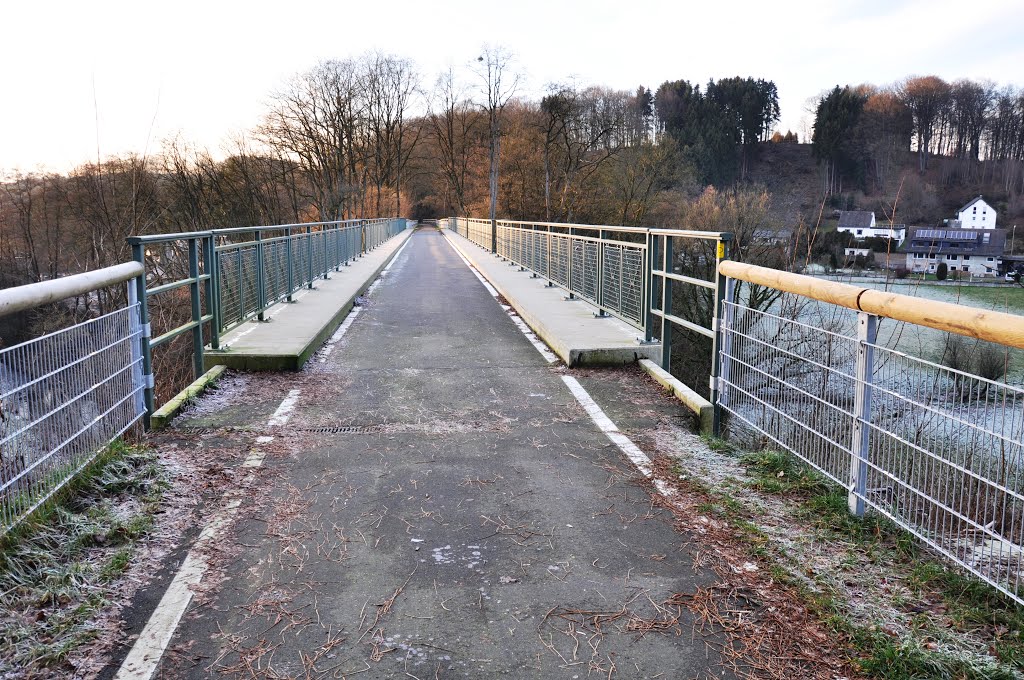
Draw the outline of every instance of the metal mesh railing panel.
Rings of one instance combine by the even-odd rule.
[[[621,263],[622,267],[620,305],[618,310],[621,315],[639,325],[643,324],[645,314],[644,281],[646,275],[644,250],[639,248],[623,247]]]
[[[267,304],[271,304],[284,298],[292,291],[288,291],[287,262],[287,246],[285,240],[276,240],[263,245],[264,269],[264,281]]]
[[[138,325],[139,308],[136,304],[75,326],[0,351],[0,533],[5,532],[61,488],[101,450],[143,416],[141,357],[136,348],[141,334]]]
[[[723,365],[721,404],[731,415],[734,428],[749,427],[819,470],[866,505],[887,516],[952,561],[1024,604],[1024,389],[949,368],[852,336],[848,320],[826,331],[820,323],[808,323],[726,301],[721,354]]]
[[[608,310],[617,312],[621,309],[622,261],[622,247],[615,244],[603,244],[602,277],[602,306]]]
[[[225,328],[240,321],[242,304],[241,297],[242,288],[239,282],[241,267],[241,254],[237,249],[217,252],[220,312],[221,324]]]
[[[244,320],[260,310],[258,290],[258,271],[259,261],[256,246],[239,248],[241,268],[240,284],[242,288],[241,299],[242,299],[240,320]]]
[[[567,289],[569,288],[569,259],[571,251],[571,241],[569,237],[560,235],[551,234],[551,248],[550,277],[553,282]]]

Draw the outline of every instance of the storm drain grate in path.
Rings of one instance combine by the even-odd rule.
[[[333,426],[327,427],[304,428],[302,431],[311,433],[322,434],[366,434],[376,432],[380,430],[380,426]]]

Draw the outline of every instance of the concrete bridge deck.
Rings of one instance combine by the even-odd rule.
[[[645,466],[643,455],[618,429],[654,425],[643,418],[688,418],[683,408],[666,398],[638,414],[609,381],[577,373],[541,354],[438,231],[418,230],[356,311],[300,372],[228,379],[216,401],[180,418],[167,436],[183,446],[244,447],[249,453],[237,475],[247,475],[245,492],[210,502],[208,525],[173,580],[152,617],[139,613],[140,636],[116,678],[304,677],[413,678],[489,677],[580,678],[721,677],[717,655],[692,629],[692,618],[681,599],[714,578],[693,560],[690,536],[679,533],[637,465]]]

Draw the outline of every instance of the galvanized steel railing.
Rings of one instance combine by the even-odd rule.
[[[912,330],[890,321],[884,334],[878,328],[885,317],[931,326],[921,337],[937,356],[948,346],[943,331],[1000,341],[1008,347],[1024,348],[1024,318],[822,282],[815,279],[729,263],[721,268],[730,274],[722,317],[720,404],[730,413],[729,429],[734,432],[747,428],[793,454],[848,490],[850,511],[861,516],[868,507],[888,517],[951,560],[1024,605],[1024,385],[989,379],[900,351]],[[768,285],[790,293],[770,309],[752,309],[734,296],[736,280]]]
[[[324,278],[406,229],[406,220],[398,218],[385,218],[237,228],[198,232],[137,236],[129,239],[135,260],[144,265],[146,274],[140,280],[138,293],[144,326],[150,323],[149,305],[154,296],[183,293],[187,288],[190,313],[187,321],[175,324],[142,344],[146,373],[152,372],[151,351],[184,334],[192,335],[193,374],[198,377],[203,371],[203,353],[207,336],[203,330],[208,327],[210,347],[219,349],[221,335],[235,326],[255,318],[261,320],[266,309],[279,301],[288,300],[303,287],[312,287],[317,279]],[[147,411],[153,413],[155,400],[151,386],[146,392]]]
[[[136,262],[47,282],[0,290],[0,316],[128,282],[127,303],[124,307],[70,327],[0,351],[0,534],[5,533],[57,492],[94,459],[100,451],[142,418],[145,412],[143,392],[146,385],[142,357],[143,328],[140,322],[140,305],[134,291],[143,269]]]
[[[494,242],[497,255],[567,291],[570,298],[577,296],[597,306],[599,315],[610,313],[644,332],[642,342],[662,341],[662,368],[672,371],[672,331],[674,326],[704,336],[714,344],[718,341],[713,319],[718,317],[724,290],[724,279],[718,276],[715,262],[728,258],[732,233],[722,232],[497,220],[493,229],[489,220],[456,217],[438,221],[442,225],[490,251]],[[707,313],[701,318],[683,318],[677,299],[683,285],[707,303]],[[713,360],[701,381],[717,374],[717,365]],[[711,380],[711,403],[715,402],[716,381]],[[718,357],[713,347],[710,355]]]

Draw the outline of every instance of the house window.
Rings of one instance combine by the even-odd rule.
[[[992,257],[988,257],[987,260],[989,262],[993,262],[994,260],[994,258]]]
[[[857,231],[856,229],[856,234],[858,235],[862,235],[863,231],[862,229],[858,229]]]
[[[963,260],[966,261],[970,260],[970,256],[968,255],[963,255]]]
[[[954,254],[947,254],[945,259],[949,260],[954,261],[958,259],[958,256]]]

